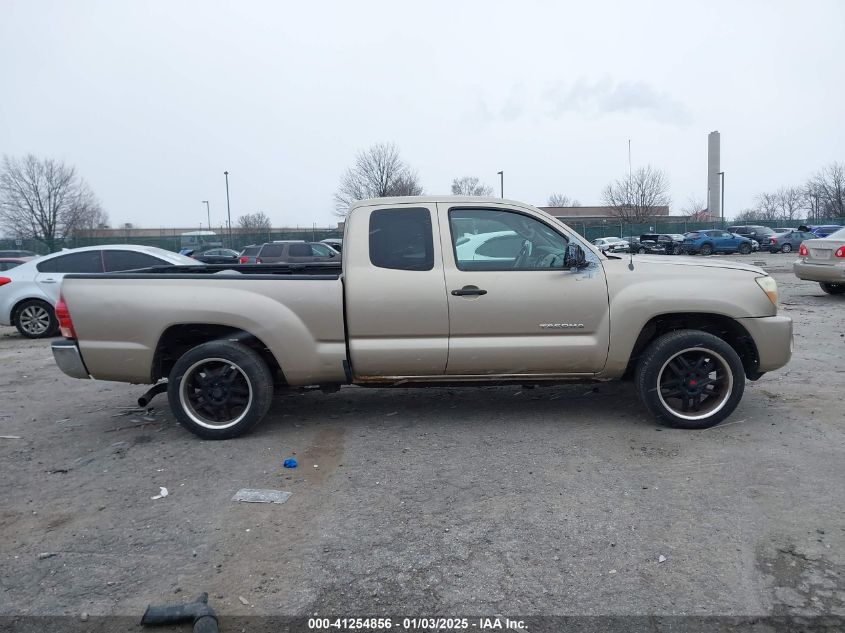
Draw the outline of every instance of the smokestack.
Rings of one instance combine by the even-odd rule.
[[[714,131],[708,135],[708,157],[707,188],[708,194],[707,205],[708,211],[711,216],[721,217],[722,213],[721,204],[720,178],[719,173],[721,171],[720,162],[720,132]]]

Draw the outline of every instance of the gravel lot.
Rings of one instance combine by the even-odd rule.
[[[0,616],[35,614],[140,615],[148,603],[180,602],[206,590],[222,615],[549,614],[845,615],[845,410],[840,399],[845,383],[845,297],[826,296],[816,284],[797,280],[789,270],[793,257],[766,255],[743,258],[764,261],[780,285],[782,311],[795,320],[795,352],[790,366],[749,385],[738,409],[724,425],[700,432],[663,429],[643,411],[630,384],[408,390],[343,389],[333,396],[314,393],[279,396],[268,418],[249,437],[225,442],[202,442],[176,425],[161,395],[149,413],[130,410],[145,387],[70,379],[54,366],[48,342],[23,340],[12,328],[0,328],[0,434],[21,439],[0,439],[3,479],[0,498]],[[239,488],[273,488],[294,493],[284,506],[231,502]],[[282,461],[293,454],[301,463],[295,471],[282,468]],[[152,501],[163,485],[171,494]]]

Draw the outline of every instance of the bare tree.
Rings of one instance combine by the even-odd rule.
[[[813,197],[814,202],[818,201],[818,208],[817,217],[826,218],[838,218],[845,217],[845,164],[833,163],[820,170],[812,176],[807,185],[809,195]]]
[[[706,209],[706,204],[700,197],[690,196],[681,210],[681,214],[687,218],[692,218]]]
[[[774,221],[780,218],[780,202],[777,193],[772,193],[764,192],[757,196],[754,210],[756,214],[756,220]]]
[[[255,212],[257,213],[246,214],[239,217],[237,221],[239,227],[243,229],[255,231],[268,232],[271,228],[271,220],[267,215],[262,212]]]
[[[634,223],[646,223],[654,217],[657,207],[669,205],[670,201],[668,179],[662,170],[647,166],[637,170],[625,178],[617,180],[607,185],[601,194],[605,204],[613,208],[612,214],[623,222]]]
[[[580,207],[581,205],[579,201],[564,194],[555,193],[549,196],[547,202],[547,207]]]
[[[757,210],[752,208],[753,209],[747,209],[740,212],[735,216],[734,221],[737,223],[745,223],[757,221],[761,219]]]
[[[55,159],[40,159],[30,154],[20,159],[4,156],[0,181],[0,223],[7,232],[21,238],[38,240],[52,252],[78,228],[107,219],[92,191],[85,181],[76,174],[75,168]]]
[[[779,219],[787,220],[791,223],[794,220],[803,217],[805,209],[807,211],[807,201],[805,192],[800,187],[782,187],[776,193]]]
[[[470,176],[463,176],[465,177],[452,179],[451,191],[453,195],[476,196],[491,196],[493,192],[492,187],[481,183],[478,177]]]
[[[81,214],[78,222],[73,228],[73,234],[76,236],[85,231],[93,231],[99,229],[106,229],[110,228],[109,223],[109,217],[108,213],[98,206],[90,207],[86,212]]]
[[[347,170],[334,197],[336,205],[336,214],[341,217],[345,217],[350,207],[358,200],[376,197],[421,195],[423,191],[416,173],[401,159],[398,148],[393,143],[372,145],[368,150],[359,152],[353,166]]]

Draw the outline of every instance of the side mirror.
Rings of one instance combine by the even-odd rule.
[[[568,268],[572,270],[577,270],[586,266],[586,253],[580,245],[576,244],[568,244],[564,260],[564,268]]]

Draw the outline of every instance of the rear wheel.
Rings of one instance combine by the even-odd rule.
[[[831,283],[820,283],[820,287],[825,293],[833,295],[845,294],[845,284]]]
[[[739,246],[739,253],[745,255],[747,255],[751,253],[752,249],[751,245],[746,243],[744,243]]]
[[[723,340],[711,334],[695,330],[680,330],[660,336],[646,349],[637,366],[635,382],[640,398],[649,410],[672,426],[688,429],[702,429],[716,425],[730,415],[738,404],[744,391],[745,377],[742,362],[733,348]]]
[[[174,366],[168,379],[168,397],[171,408],[179,423],[200,438],[216,440],[234,438],[248,431],[264,417],[270,406],[273,395],[273,377],[266,363],[257,352],[242,344],[229,341],[213,341],[198,346],[183,355]]]
[[[23,302],[16,310],[14,320],[18,330],[24,337],[36,339],[54,336],[58,333],[58,324],[53,307],[47,302],[36,299]]]
[[[784,243],[781,247],[781,251],[784,253],[790,253],[792,250],[792,245],[788,243]]]
[[[637,251],[638,254],[646,254],[647,250],[643,247],[639,247]]]
[[[701,246],[700,250],[700,254],[704,256],[708,256],[712,255],[713,251],[713,246],[710,244],[705,244]]]

